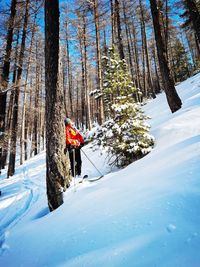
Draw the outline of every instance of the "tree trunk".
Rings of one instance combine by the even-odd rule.
[[[140,78],[140,69],[139,65],[138,50],[137,39],[135,26],[133,20],[132,23],[132,32],[129,26],[129,28],[131,43],[132,51],[133,51],[135,67],[136,75],[136,87],[140,89],[142,92],[142,88]],[[139,97],[137,95],[137,97],[139,101]],[[133,34],[133,39],[132,37]]]
[[[19,105],[20,85],[23,68],[23,64],[25,48],[26,41],[27,29],[29,13],[29,4],[30,0],[26,0],[26,6],[25,13],[23,29],[21,45],[19,59],[19,66],[17,71],[16,84],[16,88],[14,94],[14,102],[13,117],[11,129],[11,145],[8,170],[7,176],[13,176],[15,171],[16,150],[17,141],[18,129],[18,119]]]
[[[85,118],[85,77],[84,60],[83,51],[82,36],[80,36],[79,39],[80,50],[81,60],[81,123],[82,127],[84,126]]]
[[[119,0],[115,0],[115,19],[117,30],[117,44],[119,52],[120,58],[121,59],[125,59],[123,46],[122,35],[121,26],[120,11]]]
[[[154,62],[155,73],[156,77],[156,86],[155,93],[157,93],[157,94],[161,92],[161,89],[159,79],[157,64],[156,57],[156,52],[155,41],[153,44],[152,50],[152,54]]]
[[[127,44],[129,59],[130,71],[132,79],[132,80],[135,84],[135,86],[137,82],[134,80],[136,80],[134,76],[134,71],[132,57],[129,36],[128,25],[128,21],[126,13],[125,1],[123,1],[123,11],[124,19],[126,34]]]
[[[110,0],[111,15],[111,23],[112,37],[112,47],[114,45],[115,41],[115,32],[114,17],[114,11],[113,4],[113,0]]]
[[[102,71],[101,58],[100,41],[100,36],[99,21],[98,4],[98,0],[94,0],[94,18],[95,22],[96,40],[96,46],[97,64],[97,75],[98,85],[101,96],[99,99],[99,105],[100,111],[99,109],[100,115],[99,119],[100,119],[99,123],[102,124],[104,121],[104,114],[103,99],[102,92],[103,94],[102,83]],[[90,127],[91,129],[91,124]]]
[[[154,99],[156,97],[153,88],[151,74],[149,59],[148,50],[147,42],[146,31],[145,20],[144,16],[144,12],[141,0],[139,2],[140,6],[141,18],[141,29],[143,41],[144,51],[146,60],[147,74],[148,89],[147,96],[151,95]]]
[[[170,71],[168,65],[168,63],[166,57],[164,53],[165,49],[164,50],[164,45],[161,33],[160,21],[159,10],[157,4],[157,0],[150,0],[152,17],[153,18],[153,22],[155,35],[157,50],[158,57],[160,70],[167,99],[169,106],[173,114],[173,112],[175,112],[181,108],[182,104],[181,100],[178,95],[175,88],[174,83],[170,75]]]
[[[6,125],[6,130],[5,128],[6,135],[4,139],[4,144],[2,160],[2,167],[4,168],[6,164],[8,153],[9,144],[11,132],[12,119],[14,104],[14,90],[12,90],[10,96],[10,97],[7,114]],[[12,84],[16,84],[16,79],[18,56],[19,35],[19,31],[20,31],[18,28],[16,39],[16,43],[14,61],[13,71],[12,80]]]
[[[33,131],[33,147],[34,155],[37,155],[38,153],[38,133],[39,115],[39,105],[40,87],[40,66],[38,60],[39,62],[38,55],[38,43],[36,43],[36,76],[35,81],[36,79],[35,90],[35,97],[34,114]]]
[[[28,63],[26,75],[24,91],[23,103],[22,114],[22,123],[21,130],[20,147],[20,164],[23,164],[24,154],[24,143],[28,141],[26,140],[25,139],[25,129],[26,111],[26,105],[27,89],[27,85],[30,68],[31,62],[31,58],[33,42],[35,33],[36,22],[37,12],[34,17],[33,28],[31,37],[31,41],[29,50]]]
[[[45,0],[45,78],[46,100],[45,116],[46,118],[46,155],[47,171],[46,176],[47,190],[48,204],[50,211],[52,211],[60,206],[63,202],[63,190],[69,182],[69,160],[64,156],[65,139],[65,131],[63,119],[64,117],[64,111],[63,100],[64,102],[63,92],[59,84],[59,0]]]
[[[0,173],[4,164],[3,161],[3,143],[5,128],[6,105],[7,101],[7,93],[6,91],[8,83],[10,67],[10,59],[12,47],[13,38],[14,22],[15,22],[16,8],[17,1],[16,0],[12,0],[11,7],[11,12],[8,24],[7,40],[6,47],[5,56],[2,73],[1,77],[0,104],[0,132],[2,133],[0,136]]]
[[[67,55],[66,53],[67,59],[67,72],[68,86],[69,98],[70,106],[70,110],[71,118],[74,119],[75,117],[73,109],[72,94],[72,82],[70,72],[70,60],[69,49],[69,45],[68,28],[68,23],[66,20],[66,49]]]

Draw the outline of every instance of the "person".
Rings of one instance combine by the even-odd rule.
[[[81,153],[80,149],[83,147],[84,143],[84,139],[80,132],[72,126],[72,122],[69,118],[65,118],[64,123],[65,121],[66,139],[66,146],[65,153],[68,149],[70,162],[71,167],[71,171],[73,178],[76,175],[80,176],[81,174],[82,161],[81,158]],[[75,174],[74,172],[75,169]],[[75,162],[74,160],[75,158]]]

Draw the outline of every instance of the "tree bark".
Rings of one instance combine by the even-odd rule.
[[[181,100],[178,95],[175,88],[173,80],[171,77],[170,72],[165,54],[163,53],[165,52],[164,45],[161,33],[160,21],[159,8],[158,10],[157,0],[150,0],[151,10],[153,21],[155,35],[157,50],[158,57],[160,70],[166,95],[168,103],[169,106],[173,114],[173,112],[175,112],[181,108],[182,104]]]
[[[102,71],[101,58],[100,41],[100,36],[99,19],[98,4],[98,0],[94,0],[94,18],[95,22],[96,40],[96,46],[97,64],[97,75],[98,85],[100,92],[101,96],[99,100],[99,105],[100,109],[99,111],[100,115],[99,119],[100,119],[99,123],[102,124],[104,121],[104,114],[103,99],[102,92],[103,94],[102,77]],[[91,127],[91,122],[90,124],[90,129]]]
[[[125,28],[126,34],[127,44],[129,59],[130,71],[132,79],[132,80],[135,84],[136,86],[136,82],[137,83],[135,78],[134,75],[134,71],[132,57],[131,50],[130,41],[128,27],[128,19],[126,14],[126,10],[125,1],[123,1],[123,12],[124,18]]]
[[[119,52],[120,58],[121,59],[125,59],[124,52],[122,37],[121,24],[120,13],[120,9],[119,0],[115,0],[115,6],[114,11],[116,24],[117,30],[117,44]]]
[[[59,84],[59,0],[45,0],[45,77],[46,99],[45,115],[46,121],[46,155],[47,171],[46,175],[47,191],[48,204],[50,211],[52,211],[59,207],[63,202],[63,189],[69,184],[69,160],[64,156],[65,139],[65,131],[63,119],[64,117],[64,111],[63,100],[64,102],[63,92]]]
[[[2,73],[1,78],[0,102],[0,134],[1,132],[0,139],[0,173],[3,166],[4,166],[3,159],[3,143],[5,128],[6,107],[7,99],[7,93],[6,91],[8,83],[10,67],[10,59],[12,47],[13,37],[14,25],[16,13],[16,8],[17,2],[16,0],[12,0],[11,7],[11,11],[9,20],[8,25],[7,40],[6,47],[5,56]]]
[[[67,72],[68,86],[69,98],[70,106],[70,110],[71,118],[74,119],[75,117],[73,109],[72,92],[72,82],[70,72],[70,62],[69,45],[68,23],[66,20],[66,49],[67,55],[66,53],[67,59]]]
[[[147,72],[147,76],[148,88],[149,86],[146,97],[147,95],[149,98],[150,94],[154,99],[156,97],[153,88],[151,74],[149,59],[148,50],[147,40],[146,33],[146,28],[144,14],[143,6],[141,0],[139,2],[140,6],[141,20],[141,30],[143,41],[144,50],[146,62]]]
[[[24,91],[23,101],[22,114],[22,124],[21,129],[20,146],[20,164],[23,164],[24,158],[24,147],[27,147],[23,145],[25,144],[24,143],[28,141],[25,138],[25,130],[26,112],[26,105],[27,89],[27,85],[30,68],[31,62],[31,58],[33,42],[36,28],[36,24],[37,12],[34,17],[33,28],[31,37],[31,41],[29,49],[28,63],[26,75]]]
[[[110,0],[110,4],[111,16],[111,28],[112,32],[111,30],[112,34],[112,47],[114,45],[115,41],[115,32],[114,17],[114,13],[113,0]]]
[[[84,127],[85,117],[85,73],[84,56],[82,40],[82,33],[79,37],[80,52],[81,58],[81,115],[80,113],[81,117],[81,123],[82,127]]]
[[[17,137],[18,131],[18,119],[19,105],[20,85],[23,68],[23,64],[24,56],[26,41],[27,30],[29,13],[29,6],[30,0],[26,1],[25,13],[23,29],[21,45],[19,59],[19,66],[17,72],[16,82],[16,86],[17,86],[14,93],[14,102],[13,117],[11,129],[11,145],[8,170],[7,176],[13,176],[15,171],[16,150]]]

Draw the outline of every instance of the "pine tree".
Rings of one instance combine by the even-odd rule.
[[[106,61],[106,72],[104,72],[103,89],[106,110],[107,120],[100,128],[99,126],[96,136],[98,145],[102,146],[107,149],[110,156],[110,160],[114,158],[113,164],[121,167],[125,166],[149,153],[154,143],[154,138],[148,133],[150,127],[145,121],[148,117],[143,112],[139,104],[134,101],[134,94],[136,93],[136,89],[134,88],[132,80],[127,70],[127,65],[125,60],[121,60],[113,48],[111,48],[108,53],[108,57],[104,57],[104,61]]]
[[[172,50],[173,58],[173,69],[175,80],[176,82],[180,82],[186,79],[189,75],[189,67],[187,66],[190,66],[189,60],[186,53],[185,49],[183,45],[178,38],[176,40]]]

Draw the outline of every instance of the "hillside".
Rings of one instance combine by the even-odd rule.
[[[0,267],[16,267],[20,266],[39,267],[43,266],[88,267],[193,267],[200,266],[200,232],[199,228],[200,222],[199,208],[200,204],[200,169],[199,165],[200,155],[200,73],[177,86],[178,91],[183,103],[182,109],[172,115],[166,103],[166,98],[164,94],[159,95],[144,107],[147,114],[152,118],[149,122],[151,126],[151,132],[156,141],[153,151],[145,157],[123,169],[116,171],[110,169],[106,162],[106,155],[92,150],[89,145],[83,148],[85,152],[105,175],[101,180],[91,183],[86,181],[81,184],[72,185],[70,189],[65,192],[65,203],[54,212],[48,213],[45,183],[45,153],[40,154],[18,168],[15,177],[5,180],[5,174],[1,175],[0,186],[2,193],[0,200]],[[91,177],[96,177],[98,173],[83,155],[83,174],[87,173]]]

